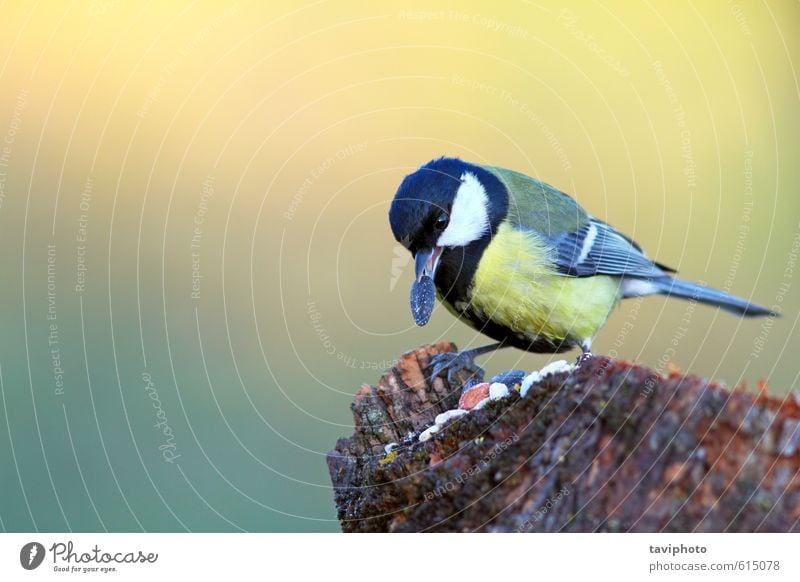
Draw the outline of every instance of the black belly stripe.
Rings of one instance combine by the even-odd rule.
[[[435,284],[443,298],[453,305],[460,301],[467,301],[469,294],[469,290],[479,263],[482,256],[491,239],[490,235],[488,234],[464,247],[446,248],[442,253],[435,277]]]

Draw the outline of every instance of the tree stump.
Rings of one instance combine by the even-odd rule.
[[[361,385],[352,407],[356,427],[352,438],[340,439],[327,457],[338,515],[344,532],[500,531],[547,532],[569,531],[706,532],[800,532],[800,396],[795,392],[784,398],[769,397],[763,389],[758,395],[673,371],[667,378],[641,366],[596,356],[572,371],[545,377],[522,398],[514,389],[509,396],[451,420],[426,443],[416,438],[440,413],[457,407],[462,386],[425,375],[430,356],[457,348],[446,341],[408,352],[375,385]],[[387,453],[389,443],[399,444]]]

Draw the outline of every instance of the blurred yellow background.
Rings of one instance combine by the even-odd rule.
[[[325,460],[337,437],[352,433],[349,405],[360,382],[374,382],[395,356],[421,343],[449,338],[464,348],[486,340],[438,307],[428,327],[415,328],[408,308],[411,262],[393,240],[387,224],[388,203],[403,176],[433,157],[448,155],[509,167],[540,178],[575,196],[589,211],[637,239],[652,257],[680,270],[681,275],[781,309],[780,320],[741,320],[705,307],[656,298],[625,302],[595,341],[594,350],[665,370],[668,361],[695,374],[752,387],[762,377],[780,395],[798,386],[800,203],[798,50],[800,13],[797,2],[616,2],[567,5],[551,2],[338,2],[132,3],[94,0],[82,2],[5,3],[0,31],[0,226],[3,244],[0,449],[0,525],[4,530],[337,531]],[[508,349],[481,361],[489,374],[513,367],[534,371],[551,359]]]

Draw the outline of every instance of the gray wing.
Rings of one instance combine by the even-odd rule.
[[[644,278],[660,277],[674,270],[659,264],[648,258],[636,243],[607,224],[595,218],[591,219],[576,231],[562,233],[550,239],[554,249],[554,258],[560,272],[567,276],[584,277],[600,274],[622,276],[626,275]]]

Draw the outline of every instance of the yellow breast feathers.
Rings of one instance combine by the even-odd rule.
[[[619,280],[603,275],[581,278],[567,277],[556,273],[549,257],[550,252],[545,242],[534,233],[522,231],[504,222],[499,228],[480,260],[470,291],[470,303],[474,310],[483,316],[533,340],[540,336],[560,340],[571,338],[578,341],[591,339],[604,323],[619,299]]]

